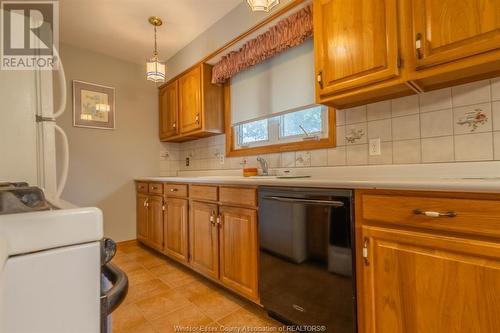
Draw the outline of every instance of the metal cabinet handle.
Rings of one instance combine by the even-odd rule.
[[[171,187],[170,192],[176,192],[179,190],[176,188],[172,188]]]
[[[200,115],[198,112],[195,117],[195,120],[198,125],[200,122]]]
[[[322,71],[319,71],[317,75],[317,81],[321,89],[323,89],[323,75]]]
[[[422,35],[421,33],[417,33],[415,39],[415,45],[416,55],[417,59],[422,59]]]
[[[172,128],[175,129],[176,129],[176,123],[175,121],[172,125]]]
[[[217,217],[217,223],[218,227],[221,227],[222,225],[222,215],[219,213]]]
[[[210,214],[210,218],[209,220],[214,227],[216,225],[215,218],[215,211],[212,210]]]
[[[428,211],[424,211],[420,209],[414,209],[413,212],[416,215],[424,215],[428,217],[456,217],[457,215],[457,213],[453,211],[442,212]]]
[[[146,207],[149,207],[149,198],[146,198],[143,204],[145,208]]]
[[[368,252],[369,238],[365,237],[363,243],[362,254],[363,260],[365,265],[369,265]]]

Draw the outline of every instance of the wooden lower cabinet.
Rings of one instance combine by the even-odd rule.
[[[216,221],[218,213],[218,208],[217,204],[192,201],[190,206],[189,231],[190,253],[190,258],[189,262],[192,268],[205,275],[214,279],[219,279],[219,238],[218,227]]]
[[[163,250],[163,198],[160,196],[149,196],[148,205],[148,239],[150,246],[158,250]]]
[[[136,201],[137,219],[137,237],[140,241],[157,250],[163,250],[163,199],[161,196],[153,195],[148,195],[140,193],[137,193]]]
[[[356,256],[358,319],[358,332],[430,333],[453,332],[496,332],[500,326],[500,243],[498,230],[500,226],[500,198],[499,194],[376,190],[357,190],[355,199],[356,205]]]
[[[221,206],[220,211],[220,275],[221,282],[227,286],[243,294],[252,299],[258,299],[258,242],[257,213],[255,210],[235,207]]]
[[[154,191],[161,191],[146,183],[141,183],[136,187],[144,192],[137,192],[137,237],[139,241],[192,268],[201,274],[255,302],[259,301],[258,284],[258,255],[259,257],[256,188],[233,188],[227,186],[222,189],[223,195],[220,202],[218,196],[219,186],[190,185],[189,192],[186,184],[166,184],[161,187],[163,195],[157,195]],[[200,197],[205,197],[207,201],[199,201]]]
[[[164,214],[164,253],[180,261],[184,262],[188,261],[188,199],[166,198],[166,208]]]
[[[365,328],[359,332],[405,332],[428,333],[455,332],[495,332],[500,325],[500,245],[495,243],[434,235],[424,233],[379,227],[362,226],[362,242],[368,245],[368,261],[361,264],[361,272],[358,276],[362,285],[362,294],[357,294],[360,307],[358,312],[359,320]]]
[[[147,241],[148,237],[148,195],[146,195],[141,193],[137,193],[136,200],[137,227],[137,232],[136,230],[138,240],[143,241]]]

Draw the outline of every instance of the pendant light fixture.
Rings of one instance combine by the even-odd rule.
[[[163,22],[160,17],[153,16],[148,19],[149,23],[154,26],[154,49],[153,54],[151,59],[147,61],[146,67],[147,71],[147,80],[155,82],[165,82],[165,77],[166,67],[165,63],[159,61],[158,57],[157,44],[157,27],[161,26]]]
[[[279,4],[279,0],[247,0],[248,4],[252,10],[252,11],[256,12],[261,11],[268,12],[273,8]]]

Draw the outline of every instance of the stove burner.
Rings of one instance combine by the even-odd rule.
[[[20,213],[38,211],[49,210],[54,208],[45,198],[43,191],[39,188],[34,186],[30,187],[27,183],[18,182],[16,183],[0,183],[0,215],[5,214]]]

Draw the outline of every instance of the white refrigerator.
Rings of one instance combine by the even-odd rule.
[[[68,168],[68,141],[64,132],[55,121],[65,111],[67,90],[63,66],[59,64],[57,72],[39,70],[19,71],[0,71],[0,182],[25,182],[42,188],[46,197],[57,209],[18,213],[2,212],[2,203],[0,199],[0,333],[24,333],[29,332],[52,333],[82,332],[97,333],[111,333],[110,313],[123,301],[128,289],[128,280],[126,274],[110,262],[114,254],[115,246],[111,239],[103,239],[103,219],[101,210],[94,208],[65,207],[60,199],[66,180]],[[62,154],[56,157],[56,140],[61,140]],[[54,100],[54,89],[59,89],[60,100]],[[61,170],[56,170],[57,165],[62,165]],[[4,184],[3,192],[9,191]]]
[[[56,119],[64,112],[66,105],[66,82],[63,67],[60,63],[59,70],[55,72],[43,70],[30,70],[14,71],[0,70],[0,182],[24,181],[44,189],[48,198],[58,200],[63,190],[66,180],[68,168],[68,145],[67,138],[64,132],[56,123]],[[61,139],[62,155],[56,157],[56,141]],[[61,100],[54,100],[54,89],[60,89]],[[56,170],[56,158],[61,159],[61,170]]]

